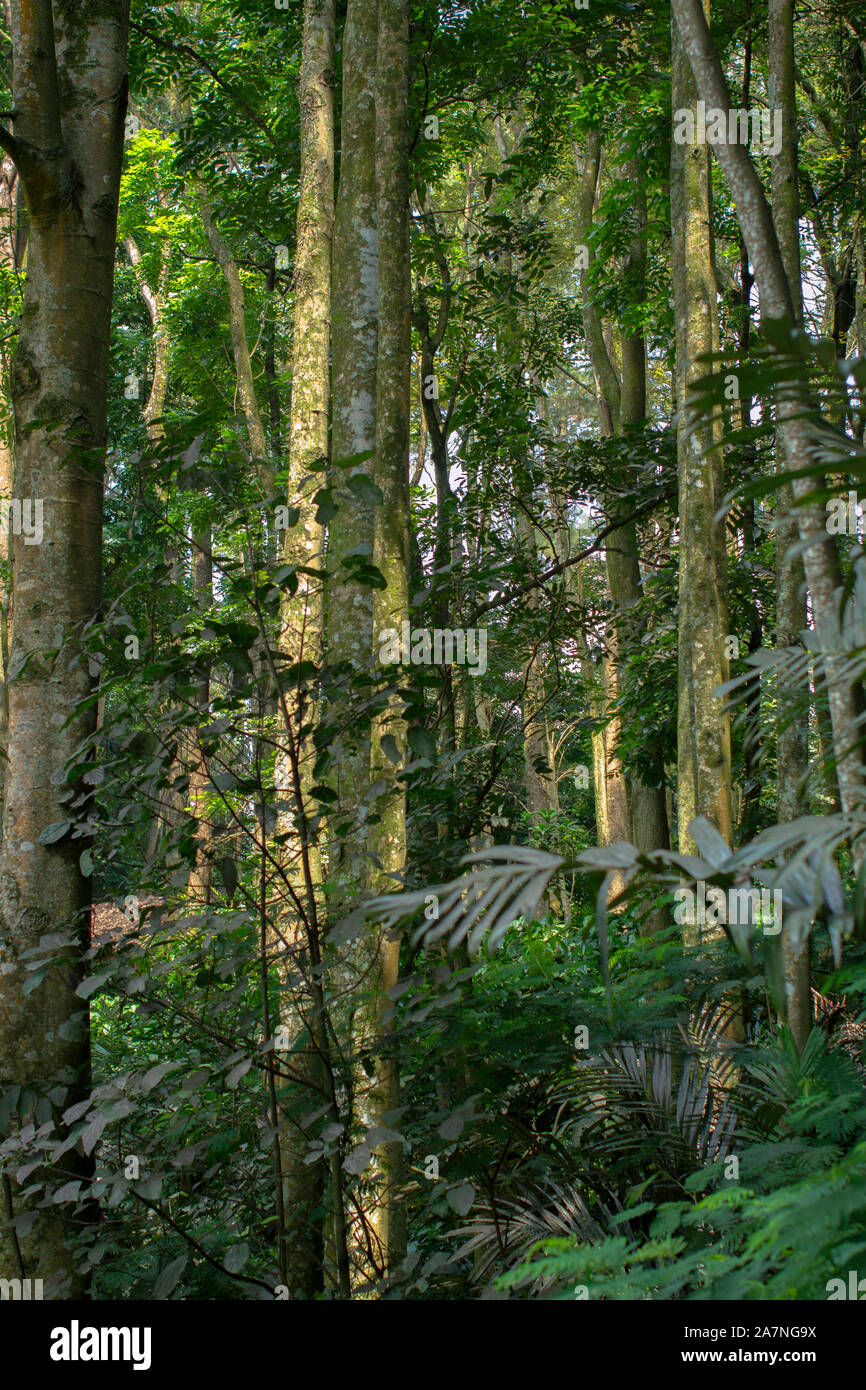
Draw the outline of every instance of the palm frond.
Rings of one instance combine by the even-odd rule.
[[[551,1238],[575,1238],[583,1243],[595,1244],[609,1234],[610,1218],[622,1209],[614,1197],[611,1211],[603,1204],[597,1204],[599,1219],[592,1214],[584,1198],[576,1188],[551,1178],[527,1187],[517,1195],[480,1203],[472,1221],[454,1233],[468,1238],[452,1257],[455,1261],[472,1255],[475,1261],[475,1278],[485,1284],[492,1277],[520,1264],[540,1241]],[[530,1292],[541,1293],[549,1280],[539,1279],[532,1286]]]
[[[424,911],[426,920],[414,931],[412,942],[430,944],[447,936],[449,949],[453,950],[468,937],[468,950],[474,955],[487,936],[487,951],[495,949],[512,923],[522,916],[529,918],[533,915],[553,875],[569,864],[564,858],[527,846],[511,845],[493,847],[465,856],[461,862],[469,871],[449,883],[425,887],[420,890],[379,896],[367,902],[335,929],[336,938],[344,940],[359,929],[364,919],[374,919],[386,926],[405,924]],[[435,915],[427,919],[432,899],[435,906]]]

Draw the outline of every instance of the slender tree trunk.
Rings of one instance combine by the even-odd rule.
[[[451,282],[449,266],[441,246],[435,210],[421,203],[421,209],[425,217],[442,282],[437,323],[432,328],[423,284],[417,287],[418,306],[412,317],[421,343],[419,378],[422,432],[419,444],[419,472],[429,436],[436,492],[436,518],[432,568],[436,594],[433,612],[435,627],[448,627],[453,598],[453,582],[448,569],[460,545],[458,508],[450,483],[449,424],[450,408],[444,417],[436,391],[435,359],[446,333],[451,303]],[[440,749],[445,756],[454,749],[456,741],[455,679],[450,667],[442,667],[440,693]],[[448,827],[443,823],[441,833],[447,837]]]
[[[328,713],[337,725],[332,745],[332,782],[338,798],[330,813],[329,915],[336,923],[368,888],[371,745],[368,719],[355,716],[353,683],[371,678],[374,646],[372,590],[354,579],[355,566],[373,558],[374,514],[369,488],[374,468],[372,460],[376,447],[376,384],[379,294],[379,239],[377,230],[374,90],[376,74],[377,12],[376,0],[349,0],[342,41],[343,61],[340,168],[335,209],[332,285],[332,465],[331,482],[339,507],[330,524],[327,554],[327,661],[332,669],[344,668],[343,696]],[[330,970],[349,1009],[356,1003],[358,983],[363,974],[363,950],[356,944]],[[334,1021],[350,1052],[356,1047],[353,1019],[342,1015]],[[348,1267],[341,1286],[349,1297]],[[358,1085],[363,1090],[364,1077],[356,1067]]]
[[[862,802],[863,778],[856,692],[845,669],[837,602],[842,577],[834,538],[827,533],[825,512],[819,504],[798,505],[796,510],[808,587],[811,595],[816,630],[821,642],[833,736],[840,799],[843,811],[849,813]],[[760,293],[762,314],[793,326],[795,315],[786,269],[769,205],[747,149],[735,142],[716,145],[717,156],[727,178]],[[730,104],[725,77],[699,0],[673,0],[674,16],[702,99],[708,105],[729,112]],[[786,458],[800,469],[806,468],[815,455],[803,414],[807,399],[802,400],[786,399],[779,403],[779,416]],[[793,479],[794,498],[798,503],[820,483],[818,468],[810,475]],[[863,837],[852,841],[852,854],[858,870],[863,858]]]
[[[601,318],[589,294],[588,277],[583,275],[583,312],[586,341],[595,381],[601,434],[608,438],[639,426],[646,417],[646,352],[641,332],[624,333],[622,343],[622,376],[621,380]],[[600,734],[603,741],[599,748],[612,753],[615,760],[610,772],[611,785],[603,799],[608,832],[616,838],[631,838],[642,850],[668,847],[669,839],[662,767],[656,785],[647,785],[634,773],[624,774],[616,749],[622,730],[619,717]],[[610,534],[605,547],[606,571],[615,619],[607,638],[611,655],[605,661],[604,684],[613,703],[617,700],[621,654],[641,638],[646,626],[639,613],[642,591],[637,527],[632,520]],[[589,266],[595,258],[590,236],[601,166],[600,132],[590,131],[581,173],[578,220],[580,241],[587,249]],[[638,185],[635,212],[636,227],[629,253],[629,267],[642,295],[646,258],[645,236],[646,202],[636,167],[630,170]],[[657,912],[646,922],[646,931],[664,926],[664,915]],[[612,493],[604,501],[609,518],[621,504]]]
[[[621,402],[620,382],[615,363],[609,352],[601,316],[591,297],[588,279],[584,273],[582,280],[582,306],[585,338],[595,380],[599,412],[600,431],[603,437],[611,437],[618,432]],[[587,133],[586,148],[582,164],[576,152],[580,181],[578,200],[578,234],[581,245],[586,248],[588,266],[593,265],[594,251],[589,239],[597,196],[601,165],[601,139],[598,129],[592,129]]]
[[[330,384],[331,268],[334,214],[334,0],[306,0],[299,98],[301,117],[301,184],[297,220],[291,399],[289,433],[289,506],[297,511],[297,524],[285,532],[283,562],[322,572],[324,567],[324,533],[312,498],[326,479]],[[283,917],[283,932],[292,968],[282,970],[281,1020],[291,1035],[293,1071],[327,1086],[325,1021],[307,977],[313,939],[318,936],[322,869],[318,844],[311,841],[307,820],[315,751],[311,739],[300,732],[316,719],[312,701],[314,683],[298,671],[283,690],[284,739],[291,744],[277,764],[278,797],[290,811],[294,832],[287,843],[286,870],[304,907],[304,921],[292,905]],[[286,1096],[279,1129],[286,1224],[285,1246],[288,1287],[292,1297],[312,1298],[321,1287],[324,1261],[323,1226],[319,1214],[326,1190],[322,1164],[306,1162],[309,1145],[299,1121],[310,1106],[310,1093],[300,1083]],[[321,667],[324,614],[322,578],[302,572],[294,595],[286,592],[282,607],[281,654],[290,668],[305,662]],[[302,1030],[310,1040],[295,1051]]]
[[[145,277],[140,250],[133,236],[127,235],[123,242],[134,273],[141,297],[148,311],[153,331],[153,370],[149,395],[142,411],[142,416],[148,436],[152,444],[157,444],[165,438],[165,429],[162,421],[168,389],[171,352],[171,343],[163,312],[171,262],[171,243],[167,240],[162,252],[159,279],[155,292]]]
[[[74,716],[75,705],[93,689],[87,664],[76,647],[83,625],[95,616],[100,605],[102,484],[115,237],[127,89],[126,58],[128,6],[56,6],[41,0],[13,11],[15,136],[0,131],[0,142],[18,165],[31,220],[25,300],[12,376],[15,434],[14,495],[44,504],[44,543],[31,545],[23,535],[12,538],[14,605],[10,652],[8,749],[0,886],[0,935],[5,968],[0,976],[0,1088],[18,1085],[56,1117],[89,1090],[89,1023],[87,1006],[75,992],[85,970],[80,957],[89,944],[89,882],[79,866],[85,842],[65,835],[43,845],[41,833],[69,816],[64,770],[93,726],[93,714]],[[12,1237],[7,1226],[0,1237],[0,1268],[45,1279],[46,1297],[81,1296],[87,1285],[76,1202],[52,1203],[50,1194],[77,1175],[87,1183],[90,1165],[73,1150],[63,1156],[61,1176],[43,1168],[27,1180],[45,1184],[36,1200],[22,1196],[13,1174],[4,1178],[7,1213],[34,1215],[33,1225]],[[32,992],[24,993],[25,957],[46,935],[69,942],[63,966],[55,965]]]
[[[608,579],[616,617],[618,651],[622,653],[639,645],[646,632],[646,622],[642,614],[642,588],[639,540],[636,522],[630,521],[609,536],[605,549]],[[650,785],[634,772],[627,773],[628,797],[632,840],[640,851],[669,848],[669,834],[664,787],[664,769],[660,756],[656,759],[657,779]],[[620,402],[620,431],[624,432],[640,427],[645,421],[647,409],[646,347],[643,332],[638,330],[622,333],[622,376]],[[646,194],[640,169],[634,162],[628,169],[637,186],[635,205],[635,230],[628,258],[630,274],[640,299],[644,298],[646,271]],[[645,932],[661,929],[666,923],[666,913],[659,911],[649,915],[644,925]]]
[[[410,431],[411,299],[409,248],[408,101],[408,0],[379,0],[376,82],[376,179],[379,262],[375,480],[384,498],[375,515],[373,562],[385,578],[387,588],[373,590],[373,634],[388,628],[399,630],[409,615],[409,435]],[[394,693],[374,724],[371,745],[372,782],[385,784],[377,803],[378,820],[370,838],[377,866],[372,885],[384,891],[400,883],[406,863],[406,795],[404,786],[395,780],[395,765],[382,749],[381,737],[391,733],[403,758],[408,751],[402,699]],[[393,931],[378,929],[371,945],[375,953],[375,990],[372,1022],[375,1039],[386,1044],[376,1063],[374,1108],[376,1124],[393,1126],[400,1097],[397,1055],[387,1044],[394,1025],[387,1020],[393,1004],[388,992],[398,984],[400,940]],[[406,1219],[400,1192],[403,1168],[402,1141],[384,1142],[375,1152],[380,1188],[375,1225],[386,1271],[394,1275],[406,1252]]]
[[[523,785],[526,807],[534,836],[543,831],[545,814],[555,808],[557,800],[552,764],[547,712],[548,696],[546,687],[544,654],[546,645],[542,633],[541,599],[536,588],[527,598],[527,605],[532,621],[528,631],[529,651],[523,678]],[[516,540],[529,574],[537,568],[537,551],[535,529],[522,507],[518,504],[516,522]]]
[[[211,783],[207,760],[201,748],[197,730],[190,730],[191,765],[189,772],[189,811],[198,823],[196,861],[188,882],[188,897],[194,911],[206,912],[211,899],[213,869],[212,856],[213,834],[212,814],[209,802]],[[195,603],[207,612],[213,604],[212,530],[209,522],[193,530],[191,541],[192,561],[192,584]],[[202,658],[195,696],[201,725],[207,722],[210,703],[210,667],[206,658]]]
[[[220,267],[228,290],[229,324],[238,394],[246,428],[250,457],[256,472],[263,495],[269,500],[274,496],[275,484],[273,469],[269,461],[265,431],[256,391],[246,327],[245,293],[237,266],[215,220],[210,197],[203,183],[196,184],[204,231],[215,259]]]
[[[712,203],[709,150],[699,143],[672,144],[671,201],[674,295],[676,324],[676,401],[678,409],[679,563],[678,835],[681,852],[693,848],[686,828],[696,815],[710,819],[730,845],[732,838],[730,723],[713,691],[727,679],[724,527],[714,519],[722,498],[719,417],[695,423],[688,419],[689,384],[707,371],[697,358],[718,349],[718,320],[712,237]],[[695,86],[675,25],[672,34],[673,110],[695,108]]]
[[[594,662],[583,631],[578,629],[577,640],[582,676],[590,714],[594,724],[591,734],[593,788],[597,843],[602,847],[630,837],[625,777],[617,750],[618,721],[610,719],[610,699],[616,694],[612,681],[613,667],[609,653],[605,653],[598,662]],[[565,571],[566,583],[574,586],[578,603],[583,603],[582,575],[579,568],[575,576],[572,569]],[[610,896],[614,897],[621,889],[621,880],[617,878],[611,883]]]
[[[770,0],[768,49],[771,77],[774,81],[777,112],[781,111],[781,140],[779,152],[772,162],[772,209],[795,318],[798,325],[802,323],[802,290],[799,233],[798,158],[795,82],[793,0]],[[805,578],[802,556],[792,554],[797,538],[797,523],[792,519],[793,495],[788,482],[777,493],[776,565],[777,575],[777,641],[780,647],[800,647],[806,623]],[[808,725],[804,719],[796,719],[779,730],[777,750],[777,813],[779,822],[792,820],[806,811],[804,791],[808,773]],[[803,1050],[812,1025],[810,938],[795,949],[787,931],[782,940],[787,996],[787,1020],[799,1053]],[[796,462],[780,446],[779,468],[796,468]],[[777,693],[778,707],[784,711],[787,702],[784,688]]]
[[[19,180],[10,155],[4,153],[0,162],[0,263],[7,274],[12,274],[17,269],[15,247]],[[0,347],[0,502],[5,506],[12,496],[13,478],[13,426],[11,392],[11,362],[4,342]],[[5,754],[8,723],[7,677],[11,615],[11,587],[0,581],[0,750]],[[0,534],[0,560],[5,565],[11,564],[12,544],[9,529],[6,525]],[[5,757],[0,756],[0,829],[2,829],[2,794],[5,777]]]
[[[739,838],[755,834],[760,825],[761,789],[761,750],[760,746],[761,686],[756,681],[746,697],[743,752],[744,772],[744,788],[741,813],[737,828]],[[752,329],[751,296],[754,281],[745,244],[740,233],[739,242],[740,276],[738,307],[740,316],[737,331],[739,361],[745,364],[750,350]],[[759,596],[759,585],[754,583],[750,594],[748,652],[751,656],[764,645],[764,626]],[[751,100],[752,57],[753,53],[751,0],[747,0],[746,31],[744,49],[741,109],[749,109]],[[745,499],[741,532],[744,557],[754,553],[757,541],[754,499]],[[753,398],[741,385],[737,392],[737,402],[733,409],[738,430],[746,433],[751,425]],[[742,476],[749,476],[755,468],[755,452],[751,443],[744,443],[741,458]],[[777,602],[782,589],[777,586]]]
[[[349,0],[343,38],[343,101],[341,119],[340,175],[335,209],[332,316],[332,486],[339,492],[337,513],[331,521],[328,542],[327,653],[329,664],[347,663],[357,672],[370,673],[374,638],[371,588],[353,582],[353,562],[372,555],[375,511],[364,490],[348,491],[347,478],[359,474],[371,479],[376,441],[376,381],[379,278],[379,243],[376,215],[374,82],[376,69],[377,14],[375,0]],[[341,729],[335,741],[334,782],[339,798],[331,822],[345,830],[332,852],[330,875],[338,887],[333,900],[333,914],[338,917],[365,884],[370,746],[368,726]],[[348,724],[346,709],[336,717]]]

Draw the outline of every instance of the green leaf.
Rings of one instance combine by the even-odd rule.
[[[50,825],[43,830],[39,836],[39,842],[44,845],[50,845],[55,843],[62,839],[72,827],[72,822],[68,820],[61,820]]]
[[[475,1197],[475,1186],[470,1183],[464,1183],[454,1189],[449,1190],[447,1194],[447,1202],[460,1216],[465,1217],[471,1208]]]
[[[76,1200],[80,1191],[82,1184],[78,1179],[67,1183],[60,1187],[53,1195],[52,1201],[56,1204]]]
[[[310,795],[320,802],[331,803],[338,801],[338,794],[330,787],[324,784],[316,784],[310,788]]]
[[[380,740],[380,746],[384,754],[393,764],[398,765],[401,761],[401,752],[393,734],[384,734]]]
[[[187,1255],[182,1255],[167,1265],[162,1271],[155,1282],[153,1292],[154,1300],[164,1300],[176,1287],[186,1267],[188,1260]]]
[[[252,1064],[250,1059],[244,1059],[233,1067],[226,1077],[226,1085],[228,1089],[235,1089],[242,1078],[249,1070]]]
[[[349,1153],[343,1163],[344,1170],[351,1175],[360,1175],[370,1163],[372,1155],[369,1145],[361,1144]]]
[[[165,1076],[170,1071],[176,1068],[179,1064],[175,1062],[164,1062],[151,1067],[144,1075],[141,1082],[141,1090],[142,1094],[146,1094],[154,1088]]]
[[[95,1147],[107,1123],[106,1117],[98,1113],[83,1132],[81,1137],[84,1153],[89,1156]]]
[[[228,1249],[223,1262],[225,1268],[229,1273],[236,1274],[244,1265],[248,1261],[250,1254],[250,1248],[246,1242],[242,1242]]]
[[[337,513],[338,508],[330,489],[326,488],[318,490],[313,499],[317,507],[315,519],[318,524],[325,525],[329,523]]]
[[[78,996],[84,999],[87,999],[105,984],[111,977],[112,972],[111,971],[88,977],[79,984],[75,991]]]
[[[373,457],[375,451],[371,449],[357,453],[353,455],[340,458],[332,459],[332,467],[343,469],[354,467],[367,461]]]
[[[408,734],[409,746],[418,757],[427,759],[433,762],[436,758],[436,740],[425,728],[417,727],[409,727]]]
[[[375,506],[381,506],[384,502],[384,495],[379,487],[366,473],[356,473],[349,476],[346,480],[346,485],[351,492],[363,502]]]

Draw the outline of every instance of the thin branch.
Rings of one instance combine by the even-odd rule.
[[[175,1221],[173,1217],[156,1203],[144,1197],[133,1188],[129,1188],[131,1195],[165,1222],[203,1258],[213,1267],[230,1278],[242,1282],[252,1284],[265,1289],[270,1293],[275,1293],[272,1286],[257,1278],[229,1271],[217,1260],[197,1241]]]
[[[154,34],[137,21],[130,20],[130,26],[156,46],[175,54],[189,57],[243,110],[259,129],[265,133],[273,144],[277,144],[276,138],[270,127],[226,81],[222,79],[208,61],[198,52],[186,43],[177,43]]]
[[[610,522],[598,532],[592,544],[585,549],[551,566],[536,578],[524,584],[512,588],[473,610],[468,623],[472,626],[479,617],[503,605],[511,602],[545,585],[548,580],[563,572],[569,567],[594,554],[600,549],[605,537],[629,523],[653,511],[663,499],[674,495],[672,490],[665,490],[633,511],[629,516]]]

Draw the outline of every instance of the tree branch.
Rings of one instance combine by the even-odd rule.
[[[156,46],[166,51],[191,58],[221,89],[227,93],[240,109],[244,111],[257,127],[265,133],[273,144],[277,144],[276,138],[270,127],[248,104],[214,69],[202,55],[186,43],[177,43],[154,34],[138,22],[130,19],[130,26]]]
[[[542,587],[552,578],[597,552],[607,536],[655,509],[661,501],[673,496],[673,490],[669,489],[663,491],[636,509],[628,516],[609,523],[598,532],[592,544],[576,554],[554,564],[533,580],[505,591],[495,598],[473,609],[468,624],[472,626],[479,617]]]

